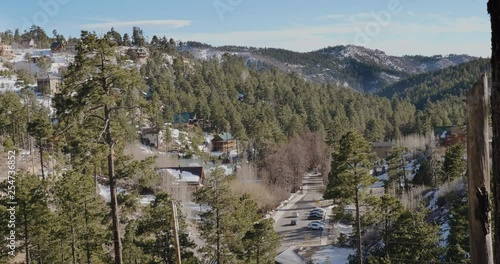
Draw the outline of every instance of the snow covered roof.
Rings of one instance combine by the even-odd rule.
[[[204,177],[203,167],[168,167],[164,168],[158,168],[156,169],[157,173],[163,172],[167,172],[175,178],[177,182],[195,183],[198,184]]]
[[[283,264],[304,264],[306,263],[305,259],[289,248],[283,252],[275,258],[276,263]]]

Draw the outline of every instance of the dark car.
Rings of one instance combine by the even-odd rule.
[[[308,220],[319,220],[323,219],[323,215],[315,214],[311,214],[308,216]]]

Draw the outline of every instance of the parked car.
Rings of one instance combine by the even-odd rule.
[[[312,222],[308,224],[308,228],[311,230],[323,230],[324,228],[324,226],[316,222]]]
[[[291,223],[289,223],[293,226],[297,224],[297,220],[291,220]]]
[[[293,214],[292,212],[292,217],[298,218],[299,216],[299,212],[294,212]]]
[[[316,214],[312,214],[308,216],[308,219],[311,220],[322,220],[324,216],[322,215]]]
[[[315,211],[310,213],[309,214],[309,215],[313,215],[314,214],[323,216],[326,214],[323,212],[319,211]]]
[[[316,223],[324,227],[325,227],[325,223],[321,221],[313,221],[311,222],[309,223],[312,224],[314,223],[315,225]]]
[[[315,212],[320,212],[324,213],[327,211],[325,209],[321,208],[317,207],[319,208],[315,208],[309,211],[310,213]]]

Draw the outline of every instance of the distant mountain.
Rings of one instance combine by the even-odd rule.
[[[275,67],[283,71],[290,71],[299,73],[307,79],[318,82],[335,83],[340,86],[347,86],[367,92],[375,92],[384,87],[414,75],[454,66],[471,61],[478,58],[466,55],[428,56],[391,56],[382,51],[351,45],[330,47],[315,51],[304,53],[272,48],[261,48],[230,46],[214,47],[196,42],[187,42],[181,49],[190,53],[197,59],[206,59],[214,57],[221,58],[223,54],[228,53],[240,56],[244,58],[248,66],[259,67]]]
[[[391,98],[395,96],[402,98],[407,98],[421,110],[427,102],[434,102],[439,101],[448,96],[455,96],[464,97],[468,91],[479,78],[481,74],[491,72],[490,59],[477,59],[472,61],[456,66],[435,71],[416,75],[404,80],[389,85],[378,92],[379,95]]]

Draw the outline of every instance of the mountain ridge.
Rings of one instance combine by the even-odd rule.
[[[247,66],[262,67],[274,67],[286,72],[295,72],[309,80],[322,83],[334,83],[339,86],[343,86],[370,93],[374,93],[387,86],[415,75],[456,66],[479,58],[465,54],[436,55],[432,56],[412,55],[399,56],[387,55],[384,51],[351,45],[332,46],[309,52],[298,52],[276,48],[262,48],[235,46],[228,45],[216,47],[197,42],[189,41],[182,46],[180,50],[188,52],[195,58],[203,60],[215,57],[221,60],[223,55],[227,53],[239,56],[244,58]]]

